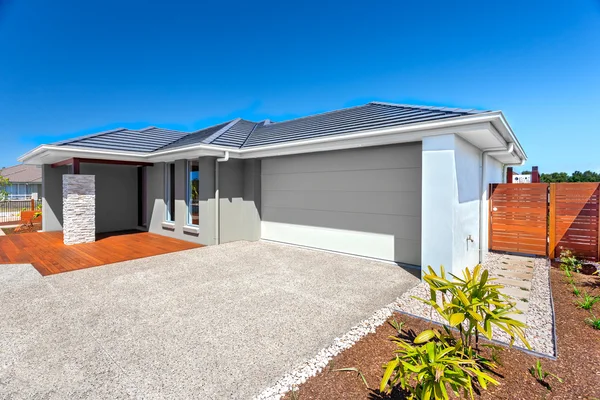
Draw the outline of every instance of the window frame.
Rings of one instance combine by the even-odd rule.
[[[191,188],[192,188],[190,176],[192,171],[192,163],[196,163],[198,175],[198,182],[200,178],[199,163],[199,159],[190,159],[186,161],[186,194],[187,216],[186,225],[193,227],[198,227],[200,223],[194,224],[193,221],[192,213],[193,207],[192,200],[191,196],[192,194]]]
[[[164,217],[166,222],[174,223],[176,218],[175,201],[175,182],[176,170],[174,162],[165,163],[165,213]]]

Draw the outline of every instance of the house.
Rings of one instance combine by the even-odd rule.
[[[41,196],[42,188],[42,170],[39,166],[33,165],[26,165],[22,164],[0,169],[0,176],[4,177],[9,179],[10,185],[4,189],[8,192],[8,198],[12,200],[28,200],[33,197],[35,199]]]
[[[512,177],[512,183],[531,183],[531,174],[514,174]]]
[[[527,157],[502,112],[370,102],[365,105],[279,122],[236,119],[193,132],[184,132],[154,127],[136,130],[122,128],[37,147],[19,158],[22,163],[43,165],[43,230],[49,231],[63,230],[66,244],[94,240],[94,233],[138,228],[167,236],[209,245],[241,240],[269,240],[416,266],[445,266],[451,270],[476,265],[487,252],[488,183],[503,181],[505,165],[523,165]]]

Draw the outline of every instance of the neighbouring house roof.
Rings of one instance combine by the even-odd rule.
[[[210,144],[235,148],[241,148],[289,142],[299,140],[351,133],[451,118],[487,112],[478,110],[441,107],[418,106],[377,102],[372,102],[365,105],[338,110],[281,122],[272,122],[268,121],[254,122],[239,118],[194,132],[184,132],[153,127],[142,130],[133,130],[122,128],[60,142],[54,145],[83,147],[112,150],[149,152],[200,144]]]
[[[6,178],[8,178],[11,183],[42,183],[42,169],[34,165],[27,165],[22,164],[13,166],[0,169],[0,175]]]

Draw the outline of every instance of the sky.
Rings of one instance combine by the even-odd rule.
[[[542,172],[588,170],[600,171],[600,0],[556,1],[464,1],[458,2],[352,1],[251,2],[149,1],[104,0],[100,2],[20,0],[0,0],[0,167],[16,164],[19,156],[38,145],[118,127],[141,128],[150,125],[190,131],[238,117],[256,121],[267,118],[278,121],[375,101],[497,110],[503,111],[529,158],[524,170],[537,164]]]

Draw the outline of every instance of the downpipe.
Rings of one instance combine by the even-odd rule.
[[[219,180],[219,167],[220,163],[229,161],[229,155],[230,155],[229,151],[225,151],[224,158],[217,158],[215,162],[215,243],[216,245],[220,244],[220,203]]]
[[[486,192],[486,187],[485,183],[487,172],[487,160],[488,156],[511,154],[514,150],[514,143],[509,143],[506,149],[488,150],[482,152],[482,159],[481,164],[482,166],[480,188],[480,199],[479,222],[479,264],[483,263],[484,248],[483,247],[483,239],[485,236],[485,228],[483,223],[486,210],[487,199],[485,198]],[[526,160],[522,160],[519,165],[523,165]],[[505,169],[503,166],[503,176],[505,176]],[[510,165],[516,165],[518,164],[507,164]]]

